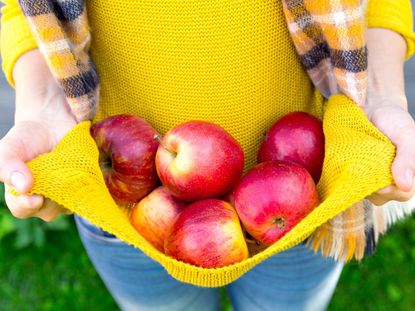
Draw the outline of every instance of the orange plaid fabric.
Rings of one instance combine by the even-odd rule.
[[[40,49],[44,56],[54,76],[64,91],[73,113],[79,121],[91,119],[94,115],[97,109],[99,89],[99,84],[97,71],[88,54],[88,50],[91,36],[89,29],[85,6],[83,1],[57,1],[35,0],[20,0],[19,3],[23,12],[27,19]]]
[[[315,85],[327,99],[331,94],[342,93],[346,95],[359,105],[364,105],[367,80],[367,51],[365,43],[365,6],[364,1],[356,0],[329,0],[325,1],[315,0],[283,0],[284,11],[290,33],[301,60],[308,74]]]
[[[283,0],[283,5],[289,31],[302,63],[314,85],[320,90],[324,97],[328,98],[332,94],[341,93],[345,94],[359,105],[364,104],[367,84],[367,50],[365,40],[365,1],[357,0]],[[385,217],[377,217],[378,224],[374,223],[374,208],[369,201],[365,200],[357,203],[316,230],[309,239],[309,243],[316,251],[320,250],[325,255],[348,260],[353,258],[362,259],[365,254],[370,254],[374,251],[379,235],[382,231],[375,228],[386,228]]]

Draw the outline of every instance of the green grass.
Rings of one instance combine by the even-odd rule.
[[[105,311],[118,309],[99,278],[88,258],[79,239],[72,219],[70,218],[69,227],[64,231],[47,231],[44,246],[39,248],[33,243],[24,248],[15,248],[16,233],[10,233],[0,240],[0,310],[7,311],[34,310],[38,311],[57,310],[92,310]],[[351,263],[344,269],[341,279],[329,308],[330,311],[390,310],[401,311],[415,310],[415,267],[413,263],[415,259],[415,219],[409,218],[404,222],[394,227],[386,237],[382,238],[380,245],[375,255],[366,259],[361,263]],[[223,298],[224,310],[228,311],[232,310]],[[4,212],[5,207],[0,205]]]
[[[31,310],[36,311],[83,310],[118,310],[113,300],[107,292],[102,282],[90,262],[84,250],[72,221],[67,231],[48,233],[45,246],[39,248],[34,244],[23,249],[15,249],[14,244],[14,237],[10,235],[3,239],[0,243],[0,310],[5,311],[27,311]]]
[[[415,310],[415,267],[414,263],[415,259],[415,221],[414,217],[410,217],[392,228],[387,235],[382,238],[376,252],[373,256],[366,258],[362,263],[351,263],[347,265],[343,271],[339,284],[329,308],[329,310],[344,311],[360,310],[371,311],[371,310],[378,311],[406,311]]]

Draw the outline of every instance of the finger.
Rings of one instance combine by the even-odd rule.
[[[50,147],[49,137],[46,130],[39,124],[29,121],[21,122],[13,127],[0,142],[0,181],[2,181],[8,185],[14,187],[19,193],[24,194],[28,192],[33,187],[33,176],[30,170],[25,163],[37,156],[48,151]],[[33,134],[35,130],[36,135]]]
[[[395,142],[396,150],[396,156],[392,165],[392,174],[396,185],[399,189],[407,192],[410,191],[413,186],[414,182],[415,164],[415,124],[412,126],[408,126],[400,129],[399,134],[399,138]]]
[[[38,195],[15,195],[10,193],[10,188],[6,185],[5,194],[5,198],[7,206],[11,212],[14,217],[23,219],[31,217],[35,214],[42,208],[44,201],[43,197]]]
[[[18,136],[14,127],[9,132],[0,142],[0,180],[6,184],[15,188],[18,192],[23,194],[28,192],[33,185],[33,177],[31,172],[25,163],[27,159],[26,148],[23,141]]]
[[[66,209],[59,205],[55,202],[49,199],[45,199],[44,203],[41,209],[35,214],[32,216],[42,219],[43,221],[50,222],[56,219],[61,213],[65,213]]]
[[[33,177],[32,173],[25,163],[21,158],[18,151],[8,144],[6,140],[0,140],[0,181],[3,181],[6,185],[11,186],[16,189],[16,191],[23,194],[28,192],[32,188],[33,184]]]
[[[390,186],[387,186],[377,191],[376,194],[383,195],[387,195],[396,190],[397,188],[397,187],[393,185],[388,185]]]
[[[388,186],[367,197],[371,202],[377,205],[382,205],[392,200],[404,202],[409,200],[414,196],[415,192],[415,184],[414,184],[410,191],[403,191],[395,186]]]
[[[415,186],[414,184],[410,191],[403,191],[397,187],[392,185],[384,188],[373,194],[385,198],[389,200],[404,201],[406,201],[410,199],[415,193]]]

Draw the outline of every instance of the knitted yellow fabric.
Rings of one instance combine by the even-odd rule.
[[[1,0],[5,5],[2,9],[1,37],[0,48],[3,60],[3,69],[10,84],[14,85],[12,75],[12,71],[15,61],[24,53],[31,49],[36,48],[36,43],[18,5],[17,0]],[[369,27],[379,27],[391,29],[403,35],[408,45],[408,50],[407,57],[411,56],[415,50],[415,37],[412,27],[412,18],[411,5],[409,0],[368,0],[367,23]],[[116,23],[107,23],[112,29],[123,28],[128,28],[131,22],[139,23],[143,21],[134,13],[136,6],[140,6],[142,2],[134,1],[116,0],[110,1],[94,0],[88,2],[90,11],[94,8],[97,10],[104,9],[102,16],[109,18]],[[164,2],[158,4],[154,1],[157,6],[171,6],[180,1],[169,1],[170,5]],[[127,7],[127,14],[121,14],[120,3],[123,7]],[[97,35],[96,23],[94,23],[93,32],[93,36]],[[119,40],[126,40],[126,38],[119,38]],[[279,0],[274,2],[279,4]],[[224,1],[223,5],[228,2]],[[136,80],[138,84],[140,80]],[[199,5],[197,1],[195,4]]]
[[[321,98],[315,94],[308,77],[300,64],[289,34],[283,13],[281,1],[261,0],[241,1],[237,0],[187,1],[171,0],[162,2],[153,0],[133,1],[118,0],[112,1],[86,0],[93,40],[91,52],[101,77],[101,101],[96,120],[118,113],[130,112],[145,117],[162,135],[170,127],[188,119],[207,119],[219,124],[230,132],[241,142],[246,154],[248,168],[254,164],[256,151],[263,133],[279,116],[288,111],[304,110],[321,117]],[[36,46],[25,20],[18,7],[17,0],[2,0],[7,5],[3,8],[1,45],[4,69],[11,84],[14,61],[24,52]],[[410,23],[412,14],[406,0],[370,0],[368,10],[368,24],[380,27],[390,27],[406,36],[408,42],[414,41]],[[393,7],[393,16],[387,17]]]
[[[222,286],[233,281],[257,264],[272,255],[293,246],[306,238],[319,226],[353,204],[375,191],[391,183],[390,166],[394,157],[394,147],[387,138],[372,125],[360,109],[343,95],[335,95],[330,98],[323,120],[326,143],[326,153],[322,176],[318,187],[321,203],[317,208],[280,240],[265,250],[240,263],[217,269],[206,269],[179,262],[159,252],[137,233],[130,223],[128,210],[122,209],[115,204],[107,190],[98,163],[98,149],[89,134],[89,122],[81,123],[66,136],[51,153],[43,155],[30,162],[29,166],[33,172],[35,182],[33,193],[43,195],[55,201],[118,237],[122,240],[137,247],[164,266],[172,276],[182,281],[201,286],[213,287]]]
[[[265,131],[277,119],[288,112],[298,110],[310,112],[322,119],[324,109],[322,97],[312,86],[300,63],[289,34],[280,1],[266,0],[241,1],[237,0],[184,1],[180,0],[159,1],[155,0],[131,1],[122,0],[112,1],[92,0],[87,2],[89,18],[93,39],[90,51],[100,73],[101,89],[101,102],[95,121],[119,113],[134,113],[146,119],[162,134],[175,125],[190,119],[201,119],[213,121],[228,130],[242,145],[246,156],[246,169],[255,165],[256,153]],[[97,150],[88,132],[89,123],[82,123],[67,136],[51,154],[42,156],[29,163],[36,177],[33,192],[49,197],[125,241],[134,245],[159,262],[175,277],[183,281],[202,286],[220,286],[231,282],[262,260],[301,241],[327,220],[378,189],[391,183],[390,167],[394,154],[394,147],[380,132],[376,130],[357,107],[342,96],[333,96],[324,115],[324,124],[327,140],[326,160],[319,188],[322,204],[306,219],[280,241],[266,250],[236,265],[219,269],[203,269],[184,264],[165,256],[150,246],[130,225],[127,211],[118,208],[108,194],[99,169]],[[25,32],[28,27],[18,26],[22,21],[13,8],[15,0],[7,0],[6,15],[2,29],[3,66],[11,83],[11,70],[17,57],[34,45]],[[407,26],[396,21],[397,28],[407,30]],[[406,0],[386,0],[399,3]]]
[[[407,0],[369,0],[367,6],[366,22],[368,27],[376,27],[389,29],[397,32],[401,34],[407,43],[407,49],[406,58],[409,59],[415,51],[415,34],[413,30],[413,17],[411,5],[411,1]]]
[[[214,122],[229,131],[242,145],[246,159],[246,168],[252,167],[256,161],[256,153],[266,130],[282,115],[290,111],[304,110],[321,117],[321,97],[314,95],[314,89],[299,60],[287,28],[281,2],[272,0],[260,0],[242,1],[236,0],[186,1],[176,0],[162,3],[154,0],[145,0],[133,5],[130,1],[120,1],[115,11],[113,2],[103,1],[86,1],[92,33],[91,55],[100,72],[101,98],[99,110],[94,121],[113,115],[127,112],[141,116],[154,126],[160,134],[166,133],[168,129],[184,121],[201,119]]]

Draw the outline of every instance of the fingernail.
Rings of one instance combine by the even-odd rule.
[[[406,180],[408,187],[412,187],[414,181],[414,177],[413,172],[411,169],[407,169],[405,173],[406,177]]]
[[[21,173],[17,171],[12,173],[11,178],[10,180],[13,187],[18,191],[22,192],[26,184],[26,180],[25,176]]]

